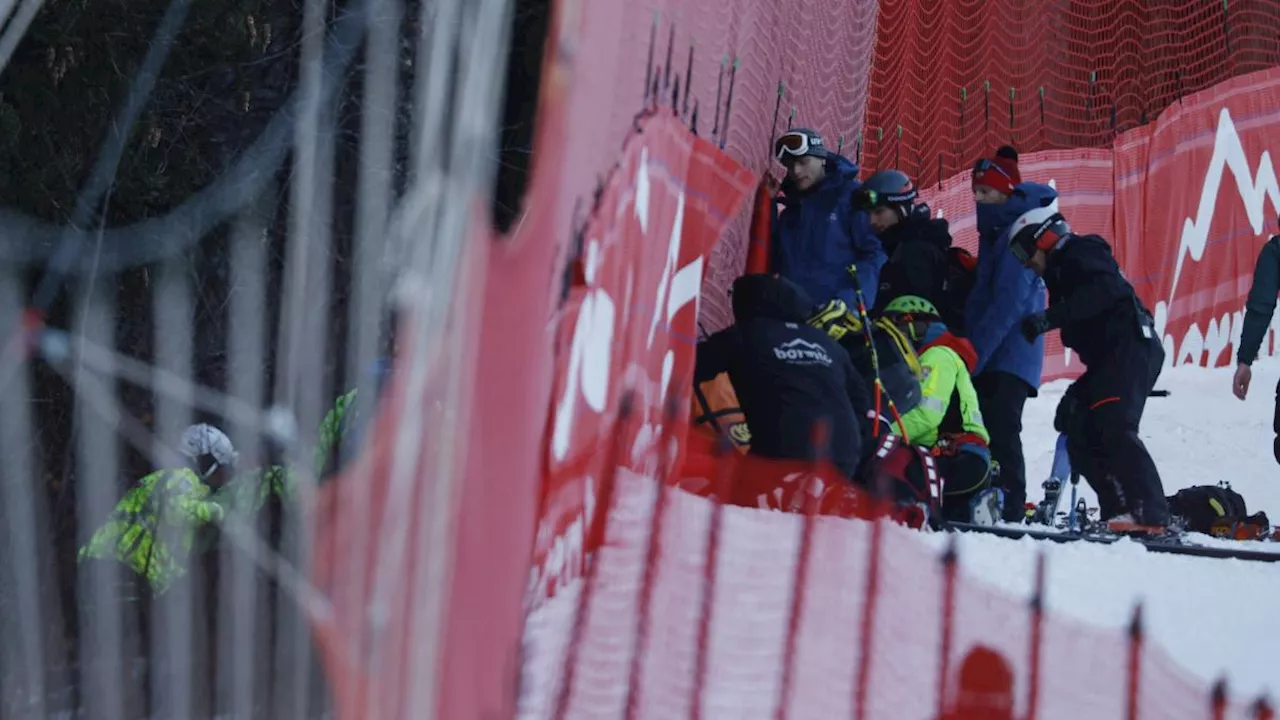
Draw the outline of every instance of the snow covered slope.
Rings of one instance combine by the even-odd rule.
[[[1252,386],[1247,400],[1242,402],[1231,395],[1230,386],[1234,367],[1210,369],[1184,366],[1164,370],[1156,388],[1170,391],[1170,397],[1149,398],[1140,434],[1155,459],[1168,494],[1185,487],[1227,480],[1245,497],[1251,512],[1261,509],[1280,522],[1280,471],[1272,452],[1272,423],[1277,379],[1280,375],[1280,360],[1262,358],[1254,365]],[[1038,481],[1048,476],[1057,434],[1052,427],[1054,412],[1069,382],[1057,381],[1041,387],[1040,396],[1029,401],[1025,412],[1023,440],[1028,469],[1029,498],[1037,502],[1043,495]],[[1088,494],[1089,505],[1096,505],[1096,498]]]
[[[1262,691],[1280,697],[1280,564],[1154,554],[1127,539],[1111,545],[1061,544],[967,534],[958,538],[959,569],[952,672],[975,642],[991,646],[1013,662],[1019,713],[1026,704],[1027,599],[1031,596],[1037,555],[1046,553],[1046,624],[1038,718],[1122,717],[1127,627],[1136,603],[1143,602],[1147,642],[1142,679],[1142,718],[1204,718],[1208,685],[1225,675],[1235,707],[1227,717],[1246,717],[1242,708]],[[697,686],[694,671],[696,621],[702,598],[709,502],[675,491],[663,526],[636,717],[685,717],[695,694],[702,698],[707,717],[769,717],[779,695],[800,521],[797,516],[727,508],[713,605],[706,686]],[[1229,479],[1250,505],[1280,520],[1280,470],[1271,454],[1271,421],[1279,363],[1264,360],[1255,367],[1252,396],[1243,404],[1230,394],[1231,369],[1168,369],[1158,385],[1172,396],[1150,400],[1142,432],[1165,478],[1166,491]],[[954,536],[886,526],[868,697],[868,718],[924,718],[934,716],[943,583],[936,559]],[[798,632],[790,707],[792,717],[850,717],[867,566],[868,524],[830,518],[818,521]],[[653,485],[638,478],[620,478],[620,497],[584,636],[569,717],[618,717],[621,712],[638,623],[637,594],[644,559]],[[526,632],[528,658],[521,717],[549,717],[561,676],[578,587],[571,587],[530,616]],[[1028,406],[1023,426],[1033,500],[1040,496],[1038,480],[1048,473],[1054,442],[1052,415],[1067,382],[1048,384]]]
[[[1187,670],[1209,681],[1226,674],[1234,694],[1255,695],[1265,688],[1273,698],[1280,696],[1280,564],[1180,557],[1147,553],[1135,543],[1123,542],[1111,547],[1078,543],[1049,547],[1047,603],[1051,612],[1065,614],[1098,626],[1121,627],[1128,623],[1134,602],[1143,600],[1148,633]],[[1247,501],[1250,512],[1265,510],[1274,524],[1280,523],[1280,471],[1272,452],[1272,421],[1280,362],[1265,358],[1255,363],[1249,398],[1242,403],[1229,391],[1234,367],[1212,369],[1184,366],[1165,370],[1156,388],[1170,390],[1170,397],[1149,399],[1140,434],[1154,457],[1169,496],[1181,488],[1227,480]],[[966,573],[1016,595],[1030,596],[1035,551],[1043,544],[1036,541],[967,536],[960,543],[961,566]],[[1054,411],[1069,382],[1059,381],[1045,385],[1024,413],[1024,447],[1028,468],[1029,500],[1038,501],[1044,495],[1037,483],[1049,474],[1056,435],[1052,427]],[[1081,489],[1092,507],[1097,500],[1082,482]],[[934,537],[923,539],[941,547],[944,538]]]

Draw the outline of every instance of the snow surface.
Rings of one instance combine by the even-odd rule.
[[[963,651],[980,641],[1016,658],[1028,635],[1022,607],[1032,591],[1036,556],[1046,555],[1046,659],[1039,717],[1120,717],[1126,629],[1137,603],[1143,603],[1148,657],[1159,656],[1144,673],[1143,717],[1206,717],[1201,694],[1213,681],[1226,676],[1234,706],[1228,717],[1245,717],[1243,706],[1263,692],[1280,698],[1280,564],[1155,554],[1126,539],[1111,545],[1049,542],[966,534],[956,540],[961,577],[953,667]],[[1274,396],[1280,361],[1256,362],[1251,396],[1243,403],[1230,394],[1231,369],[1167,368],[1157,386],[1172,395],[1149,400],[1141,432],[1163,475],[1167,495],[1183,487],[1229,480],[1254,512],[1261,509],[1280,522],[1280,469],[1271,453]],[[708,717],[764,717],[775,702],[798,517],[727,507],[709,662],[713,670],[704,693]],[[919,664],[936,665],[940,574],[926,559],[940,554],[954,536],[886,526],[886,571],[875,636],[878,653],[871,683],[870,717],[931,717],[937,696],[919,676]],[[800,631],[797,687],[793,689],[792,717],[849,716],[849,693],[842,687],[852,679],[868,532],[866,523],[826,518],[819,523],[812,563],[821,568],[820,589],[809,592],[801,615],[815,627]],[[574,692],[574,716],[617,716],[625,699],[624,679],[636,626],[634,596],[647,526],[645,493],[626,489],[601,567],[602,573],[587,631]],[[662,688],[657,699],[641,699],[642,717],[687,717],[689,708],[674,696],[692,693],[691,637],[700,591],[688,590],[701,579],[709,503],[676,491],[665,530],[651,625],[657,635],[646,654],[643,686]],[[530,616],[526,630],[527,663],[521,718],[550,716],[579,588],[570,587]],[[1026,407],[1024,432],[1031,500],[1041,497],[1038,479],[1048,476],[1054,446],[1053,415],[1067,381],[1048,384]],[[1021,709],[1026,663],[1015,662]],[[1245,543],[1252,549],[1280,549],[1280,545]],[[919,576],[907,575],[905,567],[920,567]],[[1230,543],[1205,537],[1205,544]],[[1062,668],[1064,657],[1077,666]]]

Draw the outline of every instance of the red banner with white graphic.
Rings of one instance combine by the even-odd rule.
[[[1076,232],[1098,234],[1108,239],[1125,274],[1153,312],[1171,363],[1219,366],[1232,364],[1257,251],[1277,228],[1280,194],[1267,140],[1280,130],[1280,68],[1244,76],[1188,97],[1166,110],[1153,124],[1119,135],[1112,148],[1050,151],[1024,155],[1019,166],[1024,181],[1050,184],[1060,192],[1060,207]],[[967,172],[922,193],[935,212],[950,220],[956,244],[975,249],[974,206]],[[1046,344],[1045,381],[1077,375],[1084,369],[1053,333]],[[1274,354],[1274,329],[1260,351],[1262,355]]]
[[[558,318],[556,372],[548,430],[545,489],[536,537],[528,600],[536,603],[554,594],[557,587],[579,575],[588,546],[587,534],[604,474],[612,464],[611,448],[624,447],[627,456],[616,459],[617,464],[650,475],[659,469],[642,466],[663,434],[663,407],[676,402],[681,422],[687,423],[699,305],[706,258],[729,221],[738,215],[756,188],[756,175],[670,117],[656,116],[643,121],[640,132],[632,137],[584,232],[576,283]],[[626,426],[618,422],[619,403],[629,393],[636,401]],[[671,463],[679,462],[679,448],[667,455]],[[669,436],[684,438],[680,428]]]

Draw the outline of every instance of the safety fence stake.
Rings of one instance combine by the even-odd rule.
[[[785,86],[780,78],[777,85],[772,128],[768,140],[770,144],[769,152],[771,158],[773,153],[773,144],[778,137],[777,129],[779,114],[782,103],[785,96]],[[787,128],[790,129],[790,123]]]
[[[648,107],[650,101],[651,83],[653,76],[654,68],[653,64],[656,41],[656,33],[660,20],[661,10],[655,10],[653,21],[651,28],[646,67],[646,74],[644,82],[644,106]]]
[[[697,637],[695,649],[693,682],[691,688],[691,720],[701,720],[709,667],[710,628],[718,577],[718,565],[723,527],[724,507],[731,490],[734,462],[739,458],[728,433],[720,434],[715,448],[716,458],[716,475],[713,488],[711,517],[708,528],[703,577],[703,589],[696,619]]]
[[[1086,121],[1091,121],[1096,79],[1097,71],[1091,71],[1089,75],[1088,92],[1087,90],[1085,109]]]
[[[958,536],[953,534],[943,555],[940,560],[942,565],[944,586],[942,602],[942,617],[941,640],[939,655],[937,685],[937,709],[939,718],[945,717],[951,651],[954,633],[955,611],[955,586],[958,552]]]
[[[990,115],[990,94],[991,84],[989,79],[984,82],[984,129],[989,131]]]
[[[632,720],[639,715],[641,700],[640,689],[645,658],[648,656],[652,601],[659,562],[662,556],[662,545],[661,538],[664,526],[663,520],[669,504],[667,475],[671,470],[673,452],[680,411],[679,395],[673,393],[669,396],[664,409],[664,422],[658,450],[658,466],[654,481],[655,498],[652,503],[648,542],[643,565],[643,575],[636,602],[637,615],[634,633],[636,644],[632,655],[627,689],[626,718]]]
[[[636,399],[633,391],[629,391],[620,401],[614,437],[594,517],[587,519],[587,536],[582,553],[586,562],[582,589],[577,601],[563,664],[563,674],[553,717],[561,720],[568,716],[581,646],[586,632],[592,600],[596,589],[600,563],[594,555],[602,550],[608,517],[614,505],[616,480],[619,464],[626,455],[626,440],[635,408]]]
[[[670,88],[675,35],[676,33],[676,24],[673,20],[669,28],[669,37],[664,66],[663,90],[665,95],[665,91]]]
[[[882,552],[884,519],[877,513],[871,520],[871,536],[868,552],[869,557],[864,602],[860,624],[860,650],[856,668],[856,679],[854,685],[854,720],[867,720],[867,696],[872,660],[876,607],[878,599],[880,578],[880,565]]]
[[[1038,710],[1041,658],[1043,635],[1044,601],[1047,556],[1043,549],[1037,554],[1033,594],[1029,601],[1031,629],[1028,656],[1028,690],[1025,720],[1035,720]]]
[[[1011,137],[1015,128],[1015,87],[1009,87],[1009,126]]]
[[[730,72],[729,84],[727,94],[724,121],[724,125],[720,137],[719,147],[723,150],[726,144],[733,100],[737,71],[740,65],[740,59],[735,56]]]
[[[695,47],[693,42],[691,42],[689,48],[684,85],[684,93],[681,112],[681,118],[687,120],[690,108],[689,99],[691,89],[693,65],[694,61],[694,51]]]
[[[1134,609],[1129,631],[1129,652],[1127,672],[1127,689],[1126,716],[1127,720],[1138,720],[1141,665],[1141,657],[1144,632],[1142,615],[1144,610],[1140,601]]]
[[[718,136],[720,131],[720,111],[724,81],[725,70],[727,69],[728,61],[728,56],[726,53],[722,58],[718,80],[715,105],[715,113],[710,138],[714,142]]]
[[[817,422],[813,430],[814,460],[810,474],[801,478],[798,484],[799,501],[804,502],[794,574],[792,580],[792,594],[789,611],[788,628],[784,642],[782,675],[775,714],[776,720],[786,720],[796,671],[796,656],[814,536],[816,529],[816,508],[823,489],[822,472],[829,450],[829,431],[823,422]]]
[[[1228,695],[1226,678],[1222,677],[1213,686],[1211,694],[1211,714],[1212,720],[1225,720],[1226,716],[1227,702]]]

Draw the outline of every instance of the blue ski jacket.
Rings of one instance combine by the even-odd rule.
[[[975,283],[966,305],[969,339],[977,352],[978,360],[974,375],[989,371],[1010,373],[1025,381],[1035,390],[1040,386],[1044,359],[1044,336],[1040,336],[1033,342],[1028,342],[1019,329],[1020,321],[1028,315],[1043,312],[1046,306],[1046,291],[1044,283],[1033,271],[1024,267],[1009,250],[1010,238],[1005,230],[1020,216],[1031,209],[1048,205],[1057,199],[1057,192],[1047,185],[1024,183],[1017,186],[1008,201],[1002,204],[978,204],[977,223],[979,234],[979,249]]]
[[[846,269],[852,264],[857,265],[857,277],[868,310],[875,305],[880,271],[887,258],[879,239],[870,228],[867,213],[852,210],[851,196],[859,187],[858,166],[842,155],[828,156],[826,177],[815,187],[805,194],[788,194],[781,200],[784,206],[772,226],[770,269],[800,286],[816,303],[824,303],[838,296],[852,308],[856,306],[855,282]]]

